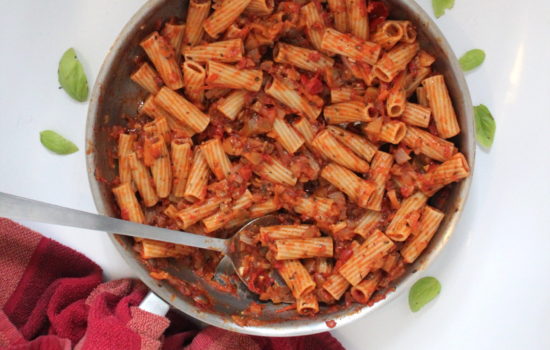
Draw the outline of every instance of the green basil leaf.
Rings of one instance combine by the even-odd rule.
[[[420,310],[424,306],[436,297],[440,292],[441,288],[441,284],[436,278],[432,277],[424,277],[417,281],[411,288],[409,294],[409,304],[411,311],[416,312]]]
[[[70,47],[63,55],[59,63],[58,72],[58,79],[61,86],[71,97],[78,101],[82,102],[86,101],[88,94],[88,82],[83,68],[75,53],[74,49]]]
[[[474,114],[475,124],[476,138],[479,144],[485,148],[489,148],[492,146],[496,129],[496,123],[491,113],[485,105],[481,104],[474,107]]]
[[[72,142],[68,140],[54,131],[50,130],[45,130],[40,133],[40,140],[43,146],[49,150],[56,153],[61,155],[65,155],[73,153],[79,150],[77,146]]]
[[[465,53],[459,60],[460,65],[463,71],[469,71],[474,69],[481,65],[484,61],[486,56],[484,51],[479,49],[474,49]]]
[[[437,18],[441,17],[445,12],[446,9],[450,9],[454,7],[455,0],[432,0],[432,5],[434,13],[436,17]]]

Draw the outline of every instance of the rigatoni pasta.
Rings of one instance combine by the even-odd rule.
[[[130,78],[147,93],[135,116],[124,116],[125,124],[109,128],[113,168],[118,172],[111,182],[113,194],[123,219],[225,239],[252,219],[273,213],[279,224],[259,227],[252,224],[238,234],[243,261],[239,267],[250,289],[263,301],[292,303],[298,318],[348,306],[354,301],[368,306],[383,298],[411,263],[418,260],[444,221],[448,185],[471,175],[467,158],[450,139],[461,131],[445,80],[434,68],[435,56],[420,47],[415,26],[409,20],[386,18],[384,2],[359,0],[298,1],[246,0],[190,0],[185,22],[175,17],[155,27],[163,30],[142,35],[143,59],[138,58]],[[136,238],[134,248],[144,260],[172,258],[201,276],[212,276],[222,256],[216,252]],[[160,278],[164,263],[145,262],[159,271],[154,275]],[[273,274],[280,275],[276,284]]]

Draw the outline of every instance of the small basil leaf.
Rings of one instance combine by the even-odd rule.
[[[53,152],[61,155],[65,155],[73,153],[78,151],[78,147],[72,142],[68,140],[54,131],[50,130],[45,130],[40,133],[40,140],[43,146],[49,150]]]
[[[411,288],[409,294],[409,304],[411,311],[416,312],[420,310],[424,306],[436,297],[440,292],[441,288],[441,284],[436,278],[432,277],[424,277],[417,281]]]
[[[75,53],[74,49],[70,47],[63,55],[59,63],[58,72],[58,79],[61,86],[71,97],[78,101],[83,102],[88,98],[88,82],[83,68]]]
[[[446,9],[450,9],[453,8],[455,0],[432,0],[432,5],[436,18],[440,17],[444,14]]]
[[[485,105],[481,104],[474,107],[474,114],[475,124],[476,138],[479,144],[485,148],[489,148],[492,146],[496,129],[496,123],[491,113]]]
[[[484,61],[486,56],[484,51],[479,49],[474,49],[465,53],[459,60],[460,65],[463,71],[469,71],[474,69],[481,65]]]

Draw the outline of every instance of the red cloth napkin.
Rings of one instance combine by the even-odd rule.
[[[166,318],[142,310],[138,307],[147,292],[146,286],[138,280],[126,279],[111,281],[102,283],[102,271],[99,266],[83,255],[75,251],[7,219],[0,218],[0,349],[38,349],[55,350],[59,349],[98,350],[122,349],[127,350],[179,349],[194,350],[285,350],[289,349],[310,350],[344,350],[341,344],[328,333],[302,337],[271,338],[243,335],[212,327],[200,331],[180,314],[171,311]]]

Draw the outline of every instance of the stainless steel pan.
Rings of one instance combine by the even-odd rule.
[[[152,279],[132,248],[132,238],[111,234],[111,238],[119,252],[151,290],[175,308],[199,320],[215,326],[242,333],[267,336],[292,336],[309,334],[330,330],[325,321],[334,320],[337,327],[347,324],[386,304],[408,289],[415,279],[414,272],[425,268],[439,253],[451,236],[464,206],[471,182],[471,177],[453,186],[445,211],[447,215],[435,237],[426,251],[396,285],[396,291],[371,307],[355,305],[348,309],[330,313],[324,312],[314,318],[295,319],[295,312],[275,313],[273,305],[268,304],[259,320],[269,322],[264,325],[243,327],[236,324],[230,316],[238,314],[249,305],[251,299],[224,294],[205,286],[213,300],[215,312],[203,311],[196,307],[193,301],[166,283]],[[138,43],[160,22],[174,16],[184,18],[186,0],[150,0],[130,20],[119,35],[104,61],[92,93],[87,121],[86,136],[91,152],[86,156],[90,185],[97,209],[99,213],[112,216],[116,214],[116,206],[109,187],[96,179],[98,175],[109,180],[115,176],[115,170],[109,164],[106,150],[113,148],[113,141],[107,136],[106,127],[124,123],[121,116],[125,114],[134,115],[140,102],[146,94],[128,78],[135,68],[134,58],[143,55]],[[436,70],[444,74],[457,112],[462,130],[457,142],[470,165],[474,165],[475,146],[473,126],[473,113],[469,92],[456,58],[449,45],[435,24],[415,2],[410,0],[388,0],[394,17],[411,20],[417,27],[421,44],[430,52],[437,56]],[[170,265],[170,270],[180,278],[201,283],[190,271]],[[279,319],[278,323],[268,323],[274,319]]]

